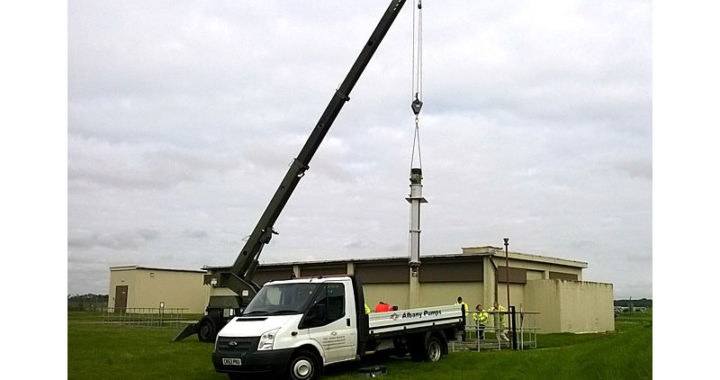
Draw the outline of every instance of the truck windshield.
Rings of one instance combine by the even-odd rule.
[[[243,315],[259,315],[282,314],[295,314],[302,313],[305,306],[316,292],[319,284],[305,283],[292,283],[288,284],[265,285],[261,289],[244,310]]]

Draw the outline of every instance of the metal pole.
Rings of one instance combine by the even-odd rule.
[[[512,330],[511,328],[512,341],[513,349],[516,350],[518,349],[517,345],[517,341],[516,320],[516,313],[515,306],[511,306],[509,309],[511,312]]]
[[[510,294],[509,263],[508,252],[509,238],[504,238],[505,253],[506,259],[506,283],[507,303],[507,307],[509,311],[510,309]],[[514,326],[508,326],[510,327],[514,329]],[[510,321],[508,321],[508,324],[510,324]]]
[[[422,195],[422,168],[411,168],[410,179],[410,195],[405,199],[411,204],[410,223],[410,227],[409,231],[410,235],[409,248],[410,255],[409,262],[410,269],[409,290],[409,304],[411,308],[420,307],[420,285],[419,278],[420,256],[420,207],[422,203],[427,203],[427,201]]]

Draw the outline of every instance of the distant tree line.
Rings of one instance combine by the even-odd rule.
[[[628,300],[630,299],[618,300],[614,300],[614,306],[618,306],[629,307],[632,302],[632,307],[643,307],[652,308],[652,299],[642,298],[640,299],[636,299]]]
[[[87,294],[79,295],[68,295],[68,311],[99,311],[106,307],[108,303],[108,295],[98,294]]]

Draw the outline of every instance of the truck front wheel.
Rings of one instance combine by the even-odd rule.
[[[289,369],[289,378],[293,380],[312,380],[317,377],[319,366],[319,361],[315,355],[311,352],[306,350],[301,350],[294,356],[290,362]]]

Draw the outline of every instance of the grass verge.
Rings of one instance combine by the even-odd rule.
[[[437,363],[418,363],[406,358],[370,359],[359,363],[348,363],[328,367],[323,379],[358,379],[357,368],[374,364],[386,364],[388,372],[384,379],[471,379],[500,377],[506,379],[650,379],[652,375],[652,320],[650,315],[635,315],[631,317],[619,317],[616,322],[617,332],[604,334],[548,334],[539,336],[539,349],[520,352],[498,351],[452,353]],[[169,343],[179,328],[138,328],[106,325],[98,323],[76,323],[96,320],[91,316],[83,314],[76,320],[69,314],[68,337],[68,379],[226,379],[224,375],[215,372],[210,359],[212,345],[200,342],[192,338],[176,343]]]

